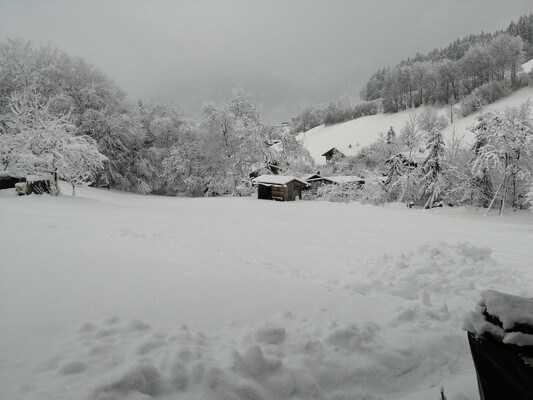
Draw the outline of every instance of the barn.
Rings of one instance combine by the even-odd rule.
[[[258,187],[258,199],[276,200],[283,201],[291,201],[302,198],[302,189],[307,186],[306,182],[293,176],[273,175],[262,175],[252,180],[252,183]]]

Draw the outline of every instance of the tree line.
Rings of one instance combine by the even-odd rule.
[[[533,73],[527,74],[521,73],[521,64],[533,58],[533,14],[520,17],[517,22],[511,22],[507,29],[493,33],[482,33],[458,39],[444,48],[434,50],[425,55],[417,53],[414,57],[403,60],[395,67],[378,69],[370,78],[359,94],[363,102],[353,105],[347,98],[326,104],[308,105],[293,119],[291,126],[295,133],[304,132],[322,124],[331,125],[382,112],[396,112],[424,105],[448,105],[450,122],[457,116],[466,116],[524,86],[533,85]]]
[[[441,133],[448,120],[432,111],[412,112],[398,135],[393,127],[376,142],[363,148],[357,155],[345,157],[339,154],[332,161],[332,167],[338,174],[353,175],[362,174],[365,179],[369,177],[371,185],[363,187],[346,187],[326,188],[321,195],[328,200],[343,200],[349,199],[380,204],[389,201],[399,201],[428,208],[444,204],[452,206],[470,205],[489,210],[497,206],[501,213],[506,208],[520,209],[529,207],[533,199],[533,117],[531,113],[531,104],[528,102],[519,106],[505,108],[498,112],[482,112],[471,129],[475,136],[474,144],[465,144],[462,138],[454,134],[446,140]]]
[[[203,107],[203,119],[193,120],[168,101],[162,100],[129,102],[125,91],[96,67],[79,58],[74,58],[51,46],[38,46],[20,39],[9,39],[0,44],[0,170],[29,174],[51,173],[76,185],[90,183],[108,185],[117,189],[146,194],[181,194],[191,196],[229,194],[247,194],[250,190],[250,174],[269,170],[273,166],[288,173],[305,173],[312,169],[313,162],[309,154],[296,139],[281,127],[262,123],[260,109],[243,90],[236,89],[229,101],[216,104],[207,102]]]
[[[426,55],[417,54],[414,58],[404,60],[394,67],[381,69],[372,75],[360,94],[362,99],[368,101],[382,99],[383,112],[396,112],[422,105],[447,104],[460,104],[460,110],[464,116],[473,112],[481,106],[490,103],[514,90],[526,85],[531,81],[531,77],[520,74],[521,63],[533,58],[533,14],[519,18],[518,23],[512,22],[506,30],[492,34],[483,33],[458,40],[443,49],[437,49]]]

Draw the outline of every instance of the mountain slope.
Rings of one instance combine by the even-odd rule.
[[[298,139],[302,141],[305,148],[310,152],[316,163],[322,164],[326,161],[322,154],[334,147],[346,155],[356,155],[361,148],[374,142],[379,138],[380,133],[386,133],[392,125],[398,135],[404,126],[412,112],[421,113],[428,107],[420,107],[413,110],[407,110],[393,114],[381,114],[364,117],[343,123],[330,126],[321,125],[298,135]],[[477,113],[463,118],[455,119],[453,124],[448,125],[443,132],[445,138],[450,138],[455,131],[456,137],[462,137],[465,142],[471,142],[473,134],[467,129],[473,125],[478,115]],[[528,87],[515,92],[509,96],[485,107],[485,111],[501,110],[509,106],[514,106],[524,103],[529,99],[533,102],[533,87]],[[441,115],[447,116],[447,108],[431,108]],[[533,67],[531,61],[523,65],[525,70]]]

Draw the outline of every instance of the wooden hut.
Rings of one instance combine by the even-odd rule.
[[[0,189],[11,189],[15,188],[16,183],[22,182],[26,181],[25,177],[21,174],[19,174],[7,171],[0,171]]]
[[[364,185],[364,179],[357,176],[333,176],[323,177],[319,176],[314,178],[308,179],[307,182],[311,190],[315,190],[324,185],[339,184],[355,183],[359,185]]]
[[[322,156],[326,157],[326,163],[329,163],[332,159],[333,157],[338,156],[342,158],[346,157],[345,156],[342,152],[335,148],[331,148],[331,149],[322,154]]]
[[[406,151],[402,152],[396,154],[385,160],[386,163],[391,164],[399,164],[409,169],[414,169],[418,167],[424,161],[428,154],[421,152],[414,152],[411,154]]]
[[[26,178],[26,187],[25,185],[26,194],[42,194],[46,193],[50,194],[52,186],[51,187],[52,177],[48,176],[32,175],[28,175]]]
[[[302,197],[302,189],[307,186],[306,182],[293,176],[273,175],[262,175],[252,180],[253,184],[258,186],[258,199],[262,199],[284,201],[292,201]]]
[[[331,185],[338,184],[336,185],[347,184],[354,184],[359,187],[365,184],[364,179],[357,176],[330,176],[326,177],[317,176],[306,179],[308,185],[307,189],[308,193],[303,199],[311,199],[316,198],[316,195],[319,188],[325,185]]]

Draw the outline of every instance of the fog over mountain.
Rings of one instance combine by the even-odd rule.
[[[480,0],[458,1],[408,0],[354,1],[278,0],[264,1],[230,0],[165,1],[71,0],[32,1],[0,0],[0,40],[10,37],[19,37],[39,43],[51,43],[69,54],[81,57],[98,66],[128,92],[132,100],[165,97],[174,101],[194,116],[199,116],[202,101],[219,101],[228,97],[234,87],[239,86],[252,93],[254,99],[262,104],[265,118],[273,123],[287,120],[308,103],[327,102],[345,95],[357,101],[359,91],[369,76],[378,68],[396,64],[401,59],[442,46],[469,33],[489,32],[506,27],[512,19],[532,11],[531,0]]]

